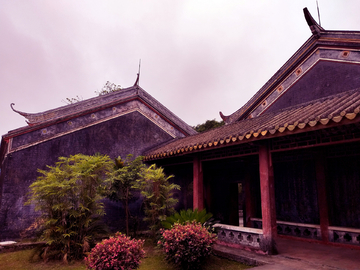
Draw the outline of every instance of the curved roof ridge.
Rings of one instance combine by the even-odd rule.
[[[46,122],[72,118],[85,113],[104,108],[113,106],[117,104],[137,99],[144,103],[162,116],[167,121],[173,124],[183,131],[185,136],[192,135],[197,133],[191,126],[187,124],[139,86],[135,84],[134,86],[126,88],[113,92],[84,100],[42,112],[36,113],[29,113],[18,111],[13,108],[13,102],[11,106],[13,110],[26,118],[29,126],[35,126]]]
[[[88,109],[98,107],[108,103],[112,100],[121,98],[122,99],[132,97],[136,95],[135,87],[130,87],[113,92],[103,95],[101,95],[84,100],[79,101],[75,103],[69,104],[59,107],[45,111],[36,113],[29,113],[18,111],[12,108],[16,112],[25,117],[29,121],[25,121],[31,126],[40,123],[71,115]],[[13,102],[11,106],[15,105]]]
[[[263,98],[278,86],[278,84],[296,69],[299,64],[301,64],[304,59],[318,47],[334,47],[335,45],[349,47],[349,48],[354,46],[360,42],[360,31],[326,30],[319,25],[313,18],[307,9],[308,8],[304,8],[304,12],[305,18],[312,32],[311,36],[285,63],[245,104],[232,114],[225,116],[221,113],[219,114],[225,122],[227,124],[241,120],[248,116],[252,109],[256,108]]]

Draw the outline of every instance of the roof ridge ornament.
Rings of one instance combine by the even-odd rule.
[[[20,112],[22,111],[15,110],[13,106],[15,105],[15,103],[11,103],[10,106],[13,111],[21,115],[22,116],[24,116],[28,121],[25,122],[30,125],[31,125],[31,118],[30,120],[31,115],[30,113]]]
[[[13,111],[25,117],[26,117],[30,114],[27,113],[16,110],[15,110],[13,106],[15,105],[15,103],[11,103],[10,106]]]
[[[322,32],[326,30],[320,26],[312,16],[306,7],[303,10],[305,18],[307,22],[308,26],[309,26],[312,33],[316,38],[319,38],[321,33]]]
[[[229,116],[225,116],[221,111],[219,112],[220,116],[225,123],[225,124],[229,124],[228,123]]]
[[[139,82],[140,72],[141,62],[141,58],[139,61],[139,66],[137,76],[137,78],[134,84],[134,86],[139,86]]]

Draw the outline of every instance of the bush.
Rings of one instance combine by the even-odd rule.
[[[212,214],[206,212],[206,209],[201,210],[203,211],[198,211],[198,209],[192,210],[193,209],[189,209],[185,210],[181,210],[178,214],[178,212],[166,218],[166,220],[161,222],[163,227],[166,229],[170,229],[175,223],[184,224],[188,222],[190,222],[195,221],[204,225],[212,216]]]
[[[212,246],[216,239],[216,235],[210,232],[202,224],[194,222],[183,225],[179,224],[174,224],[172,229],[168,230],[161,230],[162,236],[158,243],[158,244],[166,254],[166,259],[183,269],[197,269],[203,261],[212,253]]]
[[[88,256],[85,260],[88,269],[99,270],[104,270],[111,269],[122,270],[137,269],[141,262],[140,260],[144,257],[145,253],[143,249],[144,240],[140,240],[132,239],[120,233],[116,233],[115,237],[111,237],[99,243],[93,248]]]

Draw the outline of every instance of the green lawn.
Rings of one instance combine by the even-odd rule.
[[[85,270],[87,266],[82,262],[74,262],[67,265],[60,262],[51,262],[45,263],[41,261],[33,262],[28,261],[34,251],[30,250],[24,250],[13,252],[0,254],[0,270],[48,270],[52,269],[61,270]],[[143,259],[141,264],[139,270],[172,270],[175,268],[166,262],[160,251],[153,247],[147,245],[145,248],[146,252],[146,258]],[[239,263],[215,256],[211,256],[208,260],[203,269],[206,270],[238,270],[250,268],[250,267]]]

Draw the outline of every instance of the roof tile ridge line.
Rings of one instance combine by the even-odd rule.
[[[127,91],[133,90],[133,87],[129,87],[115,92],[104,95],[97,96],[77,102],[71,104],[67,104],[59,107],[35,113],[27,113],[23,112],[21,113],[26,114],[33,117],[40,117],[41,115],[45,115],[51,113],[59,112],[70,108],[75,108],[80,107],[85,104],[95,100],[98,99],[104,98],[104,96],[116,94],[119,94],[120,91],[123,93]],[[75,110],[71,112],[74,113],[81,111],[81,108],[80,110]],[[90,103],[88,107],[87,105],[86,108],[92,107]],[[69,114],[65,114],[60,116],[59,117],[71,114],[70,112]],[[55,118],[49,118],[51,119],[55,119],[58,117],[53,117]],[[96,107],[98,106],[93,106]]]
[[[315,99],[301,103],[283,108],[270,113],[276,113],[282,111],[287,111],[291,108],[296,108],[298,107],[310,105],[317,101],[322,102],[334,97],[341,96],[342,96],[348,93],[355,92],[359,92],[360,94],[360,87],[359,87],[352,89],[337,93],[323,97],[316,99]]]
[[[336,99],[336,96],[330,96],[326,99],[319,99],[312,101],[314,102],[309,103],[310,107],[310,109],[306,111],[306,114],[302,117],[302,121],[313,121],[317,119],[321,114],[318,113],[322,112],[322,114],[324,114],[324,110],[328,111],[327,106],[333,104]]]
[[[336,110],[341,106],[343,106],[347,103],[351,102],[353,97],[360,93],[360,88],[355,88],[357,89],[354,89],[339,93],[326,97],[316,100],[322,103],[332,103],[337,102],[330,108],[332,109],[337,108],[334,110]],[[320,114],[322,115],[317,115],[321,118],[322,117],[328,117],[328,115],[324,115],[324,113]],[[349,94],[347,97],[346,94]],[[356,102],[360,102],[359,100]],[[349,107],[348,105],[347,109]],[[332,112],[335,113],[335,111]]]
[[[141,100],[141,101],[145,106],[158,115],[160,111],[161,115],[161,118],[170,125],[172,126],[174,125],[178,127],[178,129],[185,137],[189,136],[187,130],[182,127],[177,123],[176,122],[171,120],[170,118],[165,116],[160,110],[158,111],[159,108],[154,108],[152,104],[148,102],[143,98],[139,96],[137,99]]]
[[[163,128],[162,128],[153,121],[143,114],[139,108],[135,108],[120,114],[114,115],[110,117],[96,121],[95,121],[84,126],[80,126],[76,128],[59,133],[56,133],[55,135],[42,139],[44,140],[39,140],[32,143],[28,143],[24,145],[18,147],[11,151],[8,152],[11,153],[28,148],[29,147],[40,144],[44,142],[52,140],[60,137],[66,135],[76,132],[82,129],[97,125],[97,124],[105,122],[111,120],[120,116],[123,116],[134,112],[138,112],[147,118],[151,121],[155,123],[154,124],[158,126],[173,138],[177,138],[168,132]],[[39,130],[45,128],[50,125],[46,125],[36,129],[35,130]],[[13,140],[11,139],[15,136],[9,138],[9,140]]]
[[[239,109],[233,113],[228,116],[232,122],[244,116],[244,114],[248,111],[250,107],[259,102],[268,91],[282,80],[275,79],[281,77],[285,74],[290,71],[292,66],[298,66],[294,65],[304,54],[308,50],[304,50],[305,47],[312,48],[317,41],[312,35],[292,56],[288,59],[260,89],[255,93],[251,99],[247,102]],[[309,53],[311,54],[313,50]],[[303,53],[299,52],[303,51]]]
[[[72,114],[70,114],[48,119],[42,122],[40,122],[11,131],[11,133],[8,133],[3,136],[8,135],[7,137],[10,138],[22,135],[26,133],[41,129],[49,126],[56,123],[56,124],[59,123],[67,121],[77,117],[83,116],[87,114],[99,111],[108,108],[112,106],[121,104],[133,101],[139,99],[135,96],[130,96],[130,97],[124,100],[119,101],[116,101],[96,107],[92,108],[87,108],[87,110],[75,112]]]
[[[352,104],[347,108],[347,113],[348,111],[352,111],[354,110],[358,107],[360,106],[360,98],[356,100],[357,101]],[[358,94],[360,94],[359,92]],[[356,95],[356,92],[355,93]]]
[[[233,133],[236,137],[248,135],[247,134],[257,133],[260,130],[257,127],[261,126],[263,122],[268,122],[265,120],[269,118],[269,115],[265,115],[264,117],[258,118],[246,119],[250,121],[241,121],[237,122],[239,126],[239,130],[238,128],[237,132],[233,132]],[[224,138],[229,136],[227,135],[224,137],[223,135]]]
[[[313,102],[318,100],[314,100],[314,101],[302,104],[297,105],[299,106],[285,108],[274,113],[273,119],[268,123],[265,124],[263,129],[276,129],[276,130],[282,127],[287,127],[288,125],[292,125],[297,122],[299,123],[308,122],[309,118],[312,116],[317,117],[316,112],[320,110],[321,110],[321,108],[317,106],[315,111],[313,110],[308,110],[320,102]],[[293,119],[290,124],[288,119],[292,119],[294,114],[299,112],[300,111],[305,111],[305,116],[303,113],[301,118]],[[263,114],[256,118],[261,118],[268,114]]]
[[[117,105],[133,101],[138,99],[135,94],[134,96],[129,96],[125,99],[113,101],[106,103],[100,104],[97,106],[92,107],[88,107],[83,110],[75,111],[71,113],[64,115],[47,119],[44,121],[35,124],[33,127],[37,127],[37,125],[45,124],[53,122],[61,122],[65,121],[81,116],[94,112],[95,112]]]
[[[266,113],[268,114],[264,114],[258,117],[256,117],[257,120],[258,118],[260,123],[259,127],[260,127],[257,132],[261,130],[262,132],[265,128],[267,130],[275,127],[275,123],[278,121],[277,117],[278,115],[274,113]],[[270,119],[270,120],[267,119],[271,118]],[[255,119],[254,117],[253,119]]]
[[[317,64],[322,61],[333,62],[337,62],[353,64],[360,64],[360,61],[349,60],[345,59],[337,59],[320,57],[313,62],[306,70],[306,71],[301,73],[287,88],[288,89],[305,75]],[[298,67],[304,64],[313,54],[315,52],[320,49],[323,50],[344,50],[340,46],[336,47],[329,48],[324,46],[318,46],[302,61],[296,66]],[[264,110],[260,112],[258,116],[265,113],[267,109],[271,107],[274,103],[286,93],[286,91],[281,91],[281,93],[273,100],[267,106]],[[262,99],[266,99],[274,92],[277,87],[275,87],[272,91],[268,91],[268,93],[261,96],[259,96],[259,100]],[[290,73],[286,76],[280,81],[276,84],[280,85],[289,78],[292,74],[293,73]],[[248,110],[247,114],[251,114],[258,106],[254,106],[252,109]],[[349,49],[350,51],[354,51],[359,52],[359,49],[352,48],[354,49]]]
[[[302,114],[298,120],[299,124],[306,124],[310,122],[311,121],[315,121],[317,122],[322,119],[327,118],[328,112],[328,109],[323,105],[330,105],[334,103],[334,97],[332,97],[326,100],[315,100],[315,102],[309,103],[304,109],[305,114]],[[322,117],[325,114],[327,114],[326,116]]]
[[[282,121],[284,124],[294,124],[292,123],[285,123],[287,118],[288,119],[292,117],[290,115],[296,112],[304,110],[305,114],[301,115],[303,116],[294,122],[307,122],[311,116],[318,117],[317,112],[323,108],[319,107],[315,107],[317,110],[308,110],[305,108],[312,108],[317,104],[327,102],[325,103],[330,103],[332,98],[333,99],[340,96],[340,97],[344,96],[344,93],[353,92],[351,95],[353,96],[357,92],[359,92],[355,89],[339,93],[325,97],[315,100],[310,101],[290,107],[284,108],[280,110],[270,113],[273,115],[271,121],[267,123],[263,127],[268,129],[273,127],[276,122]],[[252,123],[254,119],[261,119],[265,116],[269,116],[269,113],[265,113],[255,118],[249,119],[245,119],[232,124],[239,123],[244,123],[242,122],[248,120]],[[279,125],[275,125],[280,127],[281,123]],[[261,124],[263,123],[258,123]]]
[[[350,113],[354,113],[356,107],[354,105],[353,100],[350,100],[344,104],[345,108],[343,108],[339,114],[342,116],[345,116]],[[355,103],[360,104],[360,99],[358,98],[357,98]]]
[[[321,100],[315,100],[315,102],[309,103],[309,105],[304,107],[303,110],[307,113],[301,117],[297,122],[302,124],[306,124],[310,122],[311,121],[315,121],[315,124],[321,120],[326,118],[330,120],[331,119],[332,119],[334,115],[333,116],[329,117],[329,113],[326,117],[321,117],[328,112],[329,112],[329,108],[328,110],[325,106],[318,106],[319,104],[324,105],[332,105],[335,101],[337,106],[339,103],[337,99],[336,101],[336,95],[334,95],[323,101]],[[348,99],[350,97],[346,97],[340,96],[342,99],[340,102],[344,100],[344,99]],[[324,111],[325,109],[326,111],[321,114],[317,113],[320,111]],[[314,110],[308,110],[305,108],[314,108]],[[343,103],[342,103],[338,106],[342,106]],[[350,96],[352,97],[355,93],[354,93]],[[335,114],[336,117],[338,115],[336,114]],[[340,116],[340,111],[339,114]]]
[[[179,147],[175,148],[177,147],[175,147],[172,149],[168,151],[175,151],[175,155],[177,154],[177,150],[179,150]],[[246,133],[246,135],[250,135],[248,139],[252,136],[252,133],[248,133],[250,132]],[[310,107],[311,105],[314,106],[317,104],[315,103],[311,104],[308,104]],[[228,136],[226,136],[226,139],[224,136],[224,141],[230,137]],[[341,119],[336,122],[338,122],[342,120],[343,118],[342,116]],[[355,108],[353,113],[356,113],[358,112],[355,112]],[[315,124],[317,124],[318,121],[317,120]],[[188,146],[183,146],[183,148],[184,148]],[[360,111],[360,107],[358,106],[359,107],[359,111]],[[198,144],[202,144],[204,143],[200,143]],[[335,121],[334,118],[333,120]],[[224,143],[226,144],[225,141]],[[297,109],[299,109],[298,107]],[[284,113],[283,111],[282,113]],[[212,145],[211,147],[213,147]],[[306,126],[306,123],[305,124]]]
[[[83,100],[70,104],[69,104],[45,111],[39,113],[44,113],[48,112],[53,111],[64,109],[67,107],[79,107],[83,104],[90,103],[95,100],[107,99],[108,98],[111,96],[121,95],[128,92],[132,91],[135,92],[136,88],[132,86],[120,90],[118,91],[111,92],[103,95],[100,95]],[[99,106],[110,103],[111,102],[105,102],[100,104],[99,105]],[[135,95],[131,94],[129,95],[130,97],[135,96],[136,96],[136,92]],[[99,107],[95,105],[94,107]]]
[[[337,98],[339,97],[341,103],[341,98],[345,98],[342,96],[331,96],[327,99],[325,100],[321,100],[318,102],[322,104],[321,108],[322,112],[320,113],[317,112],[320,110],[317,110],[314,114],[314,119],[318,119],[319,120],[324,119],[328,119],[329,113],[329,109],[331,108],[326,108],[330,106],[332,109],[333,107],[331,105],[339,103],[339,102]],[[316,112],[316,116],[315,114]]]
[[[358,30],[326,30],[322,33],[326,35],[327,34],[332,34],[345,35],[349,34],[356,35],[360,35],[360,31]],[[321,37],[325,37],[327,36],[323,36]]]
[[[329,114],[334,115],[340,115],[340,114],[344,109],[340,107],[346,106],[347,103],[351,102],[354,96],[356,96],[356,92],[354,92],[349,95],[350,96],[345,96],[345,95],[336,100],[334,100],[335,103],[333,107],[331,107],[332,112]],[[336,99],[336,97],[333,98]]]
[[[303,111],[304,113],[298,117],[296,121],[293,123],[298,122],[298,126],[300,124],[306,124],[310,121],[315,119],[318,115],[317,112],[321,110],[322,110],[323,107],[319,106],[316,105],[321,104],[322,104],[325,102],[329,101],[331,99],[328,99],[323,101],[315,100],[306,104],[301,104],[304,106],[298,106],[294,108],[293,109],[297,111]],[[281,111],[290,114],[292,110],[290,112],[285,110]],[[315,107],[315,111],[311,109]]]
[[[139,86],[137,86],[140,91],[139,90],[138,95],[143,98],[144,101],[154,101],[156,106],[158,106],[160,107],[156,109],[162,109],[169,114],[175,119],[186,126],[188,129],[189,127],[193,134],[190,133],[190,135],[197,134],[192,132],[194,131],[196,132],[192,127],[179,117],[170,110],[155,98],[146,91]],[[166,118],[172,122],[174,121],[169,118],[169,117]],[[151,105],[151,103],[148,104]],[[189,130],[186,131],[189,132]],[[154,105],[153,103],[152,105]]]
[[[304,46],[312,39],[313,39],[313,36],[311,36],[292,56],[270,79],[266,82],[264,86],[260,88],[260,90],[256,93],[255,93],[253,97],[238,110],[226,117],[230,117],[229,121],[235,121],[237,120],[232,118],[239,118],[254,104],[260,99],[261,99],[261,96],[260,96],[250,104],[247,106],[246,105],[263,89],[265,85],[269,83],[283,67],[285,67],[286,64],[291,61],[294,56],[300,51],[301,51]],[[345,31],[334,30],[330,31],[328,29],[321,33],[329,33],[327,32],[336,33],[340,33]],[[235,117],[235,114],[239,112],[239,111],[244,108],[247,107],[241,115],[237,117]],[[359,35],[360,35],[360,31],[352,31],[355,33]],[[314,40],[314,43],[317,43],[316,40]],[[274,83],[278,82],[275,79]],[[271,84],[268,88],[270,89],[271,88]],[[322,47],[324,46],[323,44]]]
[[[264,127],[269,130],[269,129],[273,129],[277,130],[282,127],[286,124],[286,119],[288,119],[291,117],[291,113],[288,112],[290,111],[281,111],[280,113],[274,114],[273,119],[270,124],[270,125]]]

